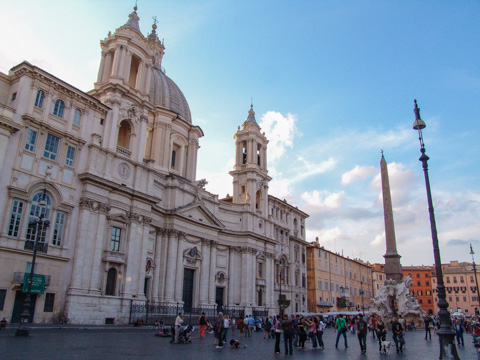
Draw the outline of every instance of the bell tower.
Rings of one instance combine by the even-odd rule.
[[[255,119],[255,114],[252,104],[247,118],[240,128],[240,125],[234,136],[235,142],[235,161],[234,170],[229,173],[233,178],[233,203],[250,205],[250,209],[263,217],[267,217],[268,193],[268,183],[272,178],[268,176],[267,163],[267,147],[268,141]]]

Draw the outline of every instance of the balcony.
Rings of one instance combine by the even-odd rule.
[[[125,254],[117,252],[104,250],[106,251],[104,251],[103,261],[106,262],[122,264],[126,263],[125,262]]]
[[[131,156],[131,151],[123,147],[119,146],[117,146],[117,153],[123,156],[130,158]]]
[[[333,307],[333,303],[328,301],[319,301],[317,305],[317,306],[322,307]]]
[[[37,252],[46,253],[47,253],[48,249],[48,243],[42,242],[38,242],[37,245]],[[34,250],[35,242],[34,240],[26,240],[24,245],[24,249],[27,250],[32,251]]]
[[[23,285],[24,281],[25,273],[23,272],[14,272],[13,277],[12,283],[20,285]],[[45,275],[45,287],[48,287],[50,284],[51,279],[51,275]]]
[[[267,285],[266,284],[266,280],[264,279],[257,278],[256,281],[256,285],[263,286]]]

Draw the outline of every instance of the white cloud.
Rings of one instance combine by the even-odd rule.
[[[355,181],[360,180],[364,180],[373,175],[377,170],[376,168],[372,166],[368,166],[368,167],[356,165],[353,169],[343,174],[342,177],[341,184],[343,185],[347,185]]]
[[[337,209],[341,207],[344,201],[345,197],[345,192],[343,191],[337,193],[333,193],[329,194],[323,191],[315,190],[311,192],[304,192],[301,196],[302,200],[306,203],[305,210],[310,213],[323,213],[327,211]]]
[[[295,136],[300,134],[297,129],[295,124],[297,120],[296,115],[288,114],[285,116],[278,112],[273,111],[269,111],[263,115],[259,124],[262,129],[266,134],[266,136],[269,140],[268,151],[268,158],[269,162],[274,162],[282,156],[285,152],[287,147],[293,148],[293,141]]]

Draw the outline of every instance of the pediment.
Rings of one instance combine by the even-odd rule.
[[[126,215],[122,214],[112,214],[107,216],[107,219],[111,221],[116,221],[125,223],[129,223],[130,221],[130,220]]]
[[[176,213],[186,218],[192,219],[194,221],[216,227],[224,228],[225,227],[221,221],[209,210],[205,206],[205,205],[200,202],[196,202],[177,209]]]

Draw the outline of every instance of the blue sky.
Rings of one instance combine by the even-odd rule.
[[[233,134],[246,117],[252,97],[257,120],[270,138],[269,153],[270,194],[286,199],[308,213],[307,234],[309,242],[318,236],[321,244],[330,249],[373,262],[382,262],[385,249],[379,166],[382,148],[389,165],[398,247],[404,265],[433,264],[433,255],[424,182],[417,135],[413,129],[413,99],[417,98],[426,127],[424,136],[429,162],[430,176],[443,262],[454,260],[470,261],[469,242],[480,253],[480,132],[479,1],[473,1],[198,1],[138,1],[140,26],[144,35],[151,31],[152,15],[159,19],[157,32],[165,41],[166,51],[163,62],[166,72],[181,88],[189,102],[194,123],[202,127],[204,134],[199,155],[198,178],[207,178],[207,189],[222,196],[233,191],[229,172],[233,165],[234,145]],[[134,1],[0,1],[3,15],[7,15],[0,24],[0,71],[4,72],[21,61],[27,60],[85,91],[94,87],[100,58],[99,40],[126,22]]]

